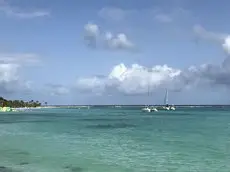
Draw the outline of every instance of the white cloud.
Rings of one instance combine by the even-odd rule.
[[[161,8],[157,7],[152,7],[141,9],[125,9],[114,7],[104,7],[98,12],[98,16],[103,19],[109,22],[118,22],[125,21],[123,24],[127,23],[128,20],[135,20],[135,23],[138,23],[140,18],[147,19],[149,19],[146,21],[152,21],[152,19],[161,23],[170,23],[178,21],[187,21],[189,17],[190,18],[191,18],[191,14],[188,10],[181,8],[173,8],[167,11]]]
[[[138,64],[133,64],[132,66],[128,67],[123,64],[122,63],[113,67],[111,71],[107,76],[103,77],[99,77],[79,78],[76,83],[76,88],[81,91],[86,92],[113,94],[117,93],[132,94],[140,94],[147,93],[148,87],[153,91],[163,88],[167,88],[173,91],[180,91],[184,89],[188,89],[196,87],[204,88],[211,87],[211,88],[216,87],[226,88],[230,89],[230,58],[229,56],[220,63],[218,64],[203,64],[199,66],[192,66],[187,69],[178,69],[164,65],[156,65],[151,68],[147,68]],[[195,33],[199,36],[204,39],[215,41],[222,47],[224,51],[230,55],[230,35],[226,34],[211,32],[199,25],[193,27]],[[112,40],[113,36],[111,33],[107,33],[106,38],[108,40]]]
[[[135,46],[134,45],[130,40],[129,41],[127,37],[124,33],[120,33],[114,36],[111,32],[107,32],[105,35],[105,42],[107,47],[108,45],[108,48],[113,49],[131,49]]]
[[[224,44],[223,42],[222,46],[226,53],[230,55],[230,35],[228,36],[224,39]]]
[[[43,10],[34,10],[26,11],[18,7],[12,5],[7,2],[8,1],[1,0],[0,3],[0,13],[1,11],[3,12],[8,16],[10,16],[23,19],[30,19],[38,17],[45,17],[50,15],[51,14],[47,11]]]
[[[218,87],[230,88],[230,58],[226,58],[221,64],[217,65],[210,64],[206,64],[198,66],[191,66],[190,68],[183,70],[170,67],[166,65],[156,65],[151,68],[147,68],[143,66],[136,64],[131,65],[133,66],[128,67],[121,63],[121,64],[114,66],[110,73],[105,77],[99,77],[79,78],[76,83],[76,89],[85,93],[89,92],[97,94],[116,94],[120,93],[127,94],[146,94],[148,91],[148,87],[151,92],[153,92],[163,88],[167,88],[172,91],[180,91],[184,89],[188,89],[196,87],[204,88],[217,86]]]
[[[77,81],[76,85],[77,89],[82,90],[80,91],[85,92],[100,93],[104,91],[106,84],[107,81],[101,78],[95,77],[92,77],[88,78],[79,78]]]
[[[95,47],[97,46],[97,42],[100,32],[99,27],[95,24],[89,23],[87,24],[86,24],[84,28],[85,32],[84,38],[87,45],[91,47]]]
[[[173,8],[167,11],[160,9],[155,9],[153,12],[155,22],[156,21],[160,23],[164,23],[168,24],[173,23],[180,27],[185,27],[186,25],[186,23],[190,23],[194,18],[192,14],[188,10],[181,8]]]
[[[115,7],[105,7],[98,11],[98,16],[108,22],[120,22],[125,21],[123,24],[127,23],[130,20],[135,20],[140,17],[151,19],[155,14],[153,13],[157,10],[153,8],[140,9],[142,10],[136,9],[126,9]],[[135,22],[136,23],[139,21]]]
[[[15,64],[0,64],[0,83],[1,81],[6,83],[8,82],[17,80],[18,78],[17,72],[18,72],[19,65]]]
[[[45,11],[38,11],[24,12],[19,10],[7,8],[5,8],[4,11],[7,15],[23,19],[29,19],[39,17],[45,17],[50,15],[49,12]]]
[[[78,89],[82,89],[85,91],[83,92],[89,91],[94,93],[103,92],[112,92],[116,91],[121,92],[127,94],[134,94],[145,93],[147,90],[148,85],[150,85],[152,89],[157,88],[167,83],[164,81],[172,80],[172,79],[180,74],[180,70],[176,69],[169,68],[167,65],[159,66],[154,66],[153,68],[149,69],[146,68],[137,64],[133,64],[131,67],[127,67],[123,64],[119,64],[119,65],[114,66],[112,70],[108,75],[107,77],[101,78],[94,77],[90,78],[80,78],[77,82],[76,84]]]
[[[199,25],[195,25],[193,28],[194,33],[196,34],[201,38],[206,40],[218,42],[222,47],[227,54],[230,55],[230,36],[229,34],[221,33],[212,32],[205,29],[203,26]]]
[[[207,31],[203,26],[199,25],[194,25],[193,29],[194,33],[198,35],[201,38],[211,40],[217,41],[221,41],[224,40],[227,35],[225,34],[218,33]]]
[[[99,28],[96,24],[88,23],[89,24],[85,25],[84,30],[85,28],[86,35],[89,36],[95,37],[99,35]]]
[[[19,72],[20,66],[16,64],[0,64],[0,93],[3,94],[9,94],[14,93],[20,91],[28,91],[29,87],[28,88],[28,83],[27,81],[23,81],[21,77],[20,79]]]
[[[102,48],[102,47],[106,48],[110,50],[135,50],[136,47],[135,46],[128,38],[126,34],[122,33],[114,34],[110,32],[108,32],[102,33],[104,32],[100,30],[98,25],[90,23],[89,23],[84,26],[85,33],[84,38],[88,46],[93,47]]]
[[[30,54],[22,54],[4,53],[0,53],[0,93],[3,94],[8,94],[18,92],[28,92],[31,88],[30,82],[29,81],[25,81],[20,75],[21,68],[26,66],[30,64],[36,64],[34,63],[38,62],[38,56]]]
[[[40,61],[39,57],[35,54],[31,54],[15,53],[0,53],[0,63],[11,64],[15,64],[30,65],[39,63]]]

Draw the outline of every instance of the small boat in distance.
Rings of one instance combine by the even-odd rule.
[[[162,107],[162,109],[169,111],[169,110],[173,110],[173,111],[177,109],[173,106],[175,105],[171,105],[171,107],[168,103],[168,89],[166,89],[166,91],[164,101],[165,106]]]
[[[158,112],[157,108],[153,106],[149,109],[151,109],[151,111]]]
[[[176,110],[173,104],[172,104],[170,108],[170,110]]]
[[[146,107],[142,108],[142,111],[145,112],[151,112],[151,110],[148,106],[144,106]]]
[[[142,108],[142,111],[145,112],[158,112],[157,108],[153,107],[145,106],[146,107]]]
[[[157,108],[152,106],[151,108],[149,105],[146,105],[145,107],[141,109],[143,112],[157,112],[158,111]],[[149,84],[148,86],[148,98],[149,96]]]

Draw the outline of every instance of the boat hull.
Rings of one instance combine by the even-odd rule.
[[[145,112],[151,112],[151,109],[149,108],[143,108],[142,111]]]
[[[156,112],[159,111],[155,108],[143,108],[142,111],[145,112]]]
[[[170,110],[174,111],[175,109],[176,111],[175,107],[171,107]]]

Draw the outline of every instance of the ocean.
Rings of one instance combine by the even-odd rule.
[[[0,172],[230,172],[230,109],[222,108],[179,108],[175,111],[165,112],[164,111],[149,113],[143,113],[137,108],[105,108],[77,109],[42,109],[23,112],[0,113]]]

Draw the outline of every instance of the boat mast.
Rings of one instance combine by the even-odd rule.
[[[147,97],[150,97],[149,96],[149,85],[148,83],[147,90]],[[149,106],[147,101],[145,106]],[[148,98],[147,99],[148,102]]]
[[[166,89],[165,97],[164,102],[165,105],[168,105],[168,89]]]
[[[149,101],[150,91],[149,93],[150,86],[149,88],[149,83],[148,81],[147,90],[147,96],[148,96],[147,100],[148,102]],[[146,103],[146,106],[149,106],[149,102]]]
[[[149,90],[149,82],[148,85],[148,97],[150,95]]]

